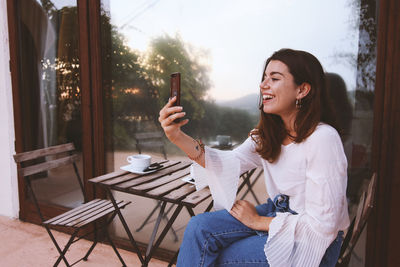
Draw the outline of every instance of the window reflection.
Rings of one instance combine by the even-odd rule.
[[[328,6],[317,1],[310,1],[306,3],[297,3],[290,1],[286,3],[258,1],[247,3],[241,0],[234,3],[221,1],[217,3],[208,1],[194,2],[168,1],[153,1],[145,3],[137,1],[102,1],[103,17],[110,25],[103,25],[103,33],[105,40],[105,57],[107,61],[104,72],[107,77],[104,82],[112,99],[110,108],[113,124],[113,144],[115,149],[132,147],[133,139],[130,133],[140,131],[159,130],[157,121],[158,111],[167,100],[169,93],[169,74],[178,71],[182,72],[182,83],[183,105],[191,122],[184,128],[189,134],[200,137],[207,143],[216,142],[216,135],[231,135],[233,142],[242,142],[258,118],[258,83],[264,59],[274,51],[282,47],[293,47],[313,52],[323,63],[327,71],[335,72],[342,76],[348,86],[349,91],[353,91],[356,83],[354,60],[357,56],[357,17],[351,16],[352,12],[357,11],[358,2],[345,0]],[[300,16],[302,10],[314,10],[314,16],[295,22]],[[274,27],[268,25],[280,25]]]
[[[285,47],[309,51],[319,59],[327,73],[331,96],[338,114],[342,137],[349,163],[348,197],[351,211],[357,201],[360,190],[370,176],[370,162],[374,89],[375,81],[376,37],[376,2],[371,0],[341,0],[328,3],[316,0],[300,1],[162,1],[119,1],[103,0],[102,4],[103,72],[106,106],[106,133],[110,158],[114,161],[109,167],[110,171],[124,165],[128,154],[137,153],[136,134],[162,131],[157,120],[158,113],[169,97],[169,75],[174,72],[182,72],[182,104],[190,121],[184,131],[211,146],[223,145],[228,142],[230,146],[241,143],[256,124],[259,116],[258,101],[259,83],[265,59],[278,49]],[[176,148],[168,142],[164,142],[167,158],[184,158]],[[363,266],[363,252],[361,248],[358,259],[353,266]],[[149,148],[146,152],[163,158],[159,150]]]
[[[80,74],[77,9],[76,1],[51,1],[19,0],[18,4],[19,50],[20,70],[20,98],[23,138],[22,142],[24,151],[28,151],[73,141],[79,151],[81,147],[81,107]],[[74,195],[75,190],[80,190],[78,183],[72,183],[68,178],[73,169],[64,168],[61,172],[51,171],[38,175],[33,184],[37,189],[38,197],[40,201],[58,205],[76,206]]]

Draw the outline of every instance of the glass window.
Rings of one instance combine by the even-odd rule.
[[[18,24],[20,37],[18,41],[20,56],[20,100],[24,151],[32,150],[64,143],[73,142],[78,150],[81,151],[81,111],[80,72],[78,33],[77,5],[76,1],[45,1],[26,0],[18,2]],[[33,185],[39,199],[51,204],[73,206],[78,201],[82,202],[78,181],[69,179],[69,175],[74,175],[73,167],[65,168],[60,171],[50,171],[45,174],[38,176]],[[75,198],[76,194],[80,196],[78,200]],[[83,166],[79,166],[80,172]]]
[[[169,142],[163,139],[152,147],[140,147],[139,133],[163,132],[157,120],[159,110],[167,102],[169,95],[169,75],[174,72],[182,72],[182,104],[190,121],[183,129],[188,134],[201,139],[210,146],[222,147],[227,144],[232,147],[241,143],[256,124],[259,116],[258,102],[260,81],[265,60],[275,51],[281,48],[292,48],[311,52],[319,59],[327,73],[331,97],[334,102],[343,131],[342,137],[349,163],[349,179],[348,194],[351,212],[357,201],[359,191],[369,176],[371,146],[373,89],[375,81],[376,18],[375,1],[365,0],[341,0],[328,2],[315,0],[299,1],[183,1],[179,0],[163,1],[120,1],[103,0],[102,5],[103,84],[105,92],[105,118],[108,149],[108,172],[127,164],[126,157],[130,154],[146,151],[155,157],[174,159],[184,159],[185,155]],[[179,244],[172,233],[161,247],[176,249]],[[133,228],[141,224],[148,213],[131,215]],[[188,216],[177,222],[177,234],[180,239]],[[357,263],[363,265],[363,249],[357,251]],[[266,198],[262,183],[257,189],[262,199]],[[147,242],[146,235],[137,234],[139,241]],[[144,200],[134,200],[149,206],[155,205]]]

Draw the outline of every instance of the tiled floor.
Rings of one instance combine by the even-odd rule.
[[[58,257],[58,254],[49,236],[44,228],[40,226],[1,216],[0,217],[0,266],[5,267],[12,267],[16,266],[21,267],[33,267],[52,266]],[[121,266],[120,262],[110,246],[103,244],[97,244],[87,262],[82,261],[75,266],[93,266],[91,267],[105,266],[109,267],[116,266]],[[82,257],[90,246],[91,242],[85,240],[81,240],[73,244],[67,255],[70,264]],[[136,254],[125,250],[118,249],[127,266],[141,266],[138,258]],[[63,233],[54,231],[55,238],[63,244],[67,242],[69,236]],[[153,259],[148,266],[155,267],[167,266],[168,263]],[[59,266],[66,266],[62,262]]]

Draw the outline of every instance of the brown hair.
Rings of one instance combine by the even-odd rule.
[[[304,83],[310,84],[311,88],[308,94],[301,99],[301,106],[296,116],[294,127],[296,134],[294,138],[294,142],[299,143],[306,139],[315,129],[319,122],[324,122],[336,128],[336,120],[327,95],[325,76],[323,69],[317,58],[308,52],[289,49],[281,49],[268,58],[265,65],[262,77],[263,80],[266,68],[270,61],[275,60],[280,61],[287,66],[294,79],[295,85],[300,85]],[[257,142],[258,146],[257,151],[262,157],[270,162],[277,160],[281,151],[281,146],[288,133],[280,116],[273,114],[267,114],[263,112],[262,97],[260,94],[260,119],[255,129],[249,135]]]

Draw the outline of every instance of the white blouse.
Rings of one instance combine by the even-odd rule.
[[[269,235],[264,248],[265,254],[271,267],[280,266],[319,266],[326,250],[336,237],[339,230],[345,230],[349,225],[346,195],[347,177],[347,162],[340,137],[334,128],[326,124],[320,123],[312,134],[304,141],[283,146],[278,160],[272,163],[265,160],[256,152],[256,144],[250,136],[243,144],[231,151],[222,151],[205,147],[205,169],[195,163],[192,171],[197,183],[208,183],[214,200],[214,208],[218,210],[223,208],[230,210],[235,200],[240,174],[253,168],[262,166],[268,195],[272,199],[279,194],[289,195],[290,208],[299,214],[295,215],[288,212],[282,213],[278,212],[269,227]]]

